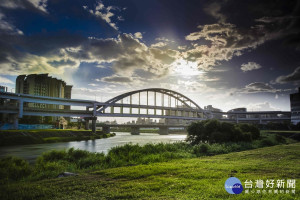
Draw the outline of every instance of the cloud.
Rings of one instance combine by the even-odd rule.
[[[243,93],[253,93],[268,92],[273,93],[278,92],[282,91],[281,90],[273,88],[272,86],[266,83],[260,82],[253,82],[255,83],[251,83],[245,86],[246,87],[242,89],[238,92]]]
[[[0,77],[0,83],[10,84],[14,84],[15,83],[5,77],[1,76]]]
[[[168,45],[166,42],[158,42],[156,43],[151,45],[151,47],[158,47],[156,48],[164,47]]]
[[[144,81],[143,81],[138,77],[131,77],[115,75],[111,75],[113,76],[109,76],[101,78],[100,80],[98,79],[95,81],[100,81],[102,82],[115,84],[124,85],[140,86],[144,85]]]
[[[1,0],[0,3],[0,7],[3,7],[9,9],[25,9],[38,11],[44,13],[48,13],[47,8],[47,0]]]
[[[217,23],[202,25],[197,26],[200,30],[186,35],[185,39],[191,42],[192,48],[185,52],[185,58],[197,62],[199,68],[208,71],[213,69],[213,67],[220,65],[222,61],[229,61],[235,56],[239,56],[243,54],[247,51],[250,51],[270,40],[284,39],[286,44],[294,45],[296,48],[300,49],[300,39],[299,17],[296,11],[299,6],[295,6],[293,13],[279,13],[280,17],[269,14],[274,17],[264,17],[256,19],[250,27],[242,26],[236,26],[235,24],[227,22],[228,19],[233,19],[231,13],[227,12],[227,15],[221,13],[227,9],[232,11],[225,2],[220,3],[214,2],[203,8],[205,12],[217,19]],[[222,6],[226,7],[224,10]]]
[[[2,13],[0,13],[0,33],[3,33],[15,35],[23,35],[23,32],[15,27],[15,26],[10,23],[6,20],[6,16]]]
[[[177,55],[177,51],[171,50],[172,49],[163,50],[156,48],[150,48],[150,51],[155,59],[159,60],[163,63],[168,65],[172,63],[176,60]]]
[[[46,57],[34,55],[32,54],[24,53],[24,56],[20,58],[16,59],[12,58],[8,58],[7,62],[0,63],[1,73],[5,75],[15,75],[33,73],[41,73],[60,74],[62,75],[65,71],[66,68],[71,68],[80,66],[79,65],[79,61],[73,61],[72,64],[68,63],[63,63],[63,62],[57,65],[52,63],[55,63],[61,58],[57,56],[53,57]],[[73,66],[73,62],[75,63]]]
[[[265,102],[261,103],[249,104],[246,106],[248,111],[276,111],[280,110],[279,108],[275,107],[268,102]]]
[[[116,87],[113,85],[109,85],[107,86],[102,86],[98,88],[92,88],[94,89],[83,87],[73,87],[72,90],[72,98],[84,99],[88,99],[100,101],[105,102],[105,101],[118,95],[126,92],[126,90],[119,88],[121,87]]]
[[[177,83],[180,87],[179,91],[182,91],[193,92],[191,93],[195,92],[203,94],[203,93],[207,93],[216,91],[216,89],[214,88],[209,87],[207,84],[196,81],[190,80],[178,80]]]
[[[291,73],[291,74],[280,76],[277,78],[276,79],[276,83],[284,84],[285,83],[300,83],[300,67],[299,67],[295,69],[294,72]]]
[[[222,22],[221,23],[226,21],[226,16],[224,15],[220,12],[221,10],[221,4],[216,2],[214,2],[210,4],[205,7],[204,10],[207,14],[212,16],[218,20],[218,22]]]
[[[115,15],[116,14],[111,11],[116,10],[120,10],[119,8],[111,6],[105,7],[103,3],[99,1],[94,9],[88,9],[88,7],[87,6],[83,6],[84,9],[89,11],[89,13],[97,17],[99,17],[112,27],[113,29],[118,30],[117,24],[113,22],[112,19]],[[122,21],[122,17],[120,16],[119,16],[116,18],[120,21]]]
[[[249,63],[245,63],[241,65],[241,70],[244,72],[250,71],[262,68],[261,65],[258,64],[254,62],[247,62]]]
[[[87,38],[74,34],[69,33],[65,30],[51,35],[44,33],[29,36],[23,35],[2,34],[0,41],[0,58],[1,74],[14,75],[21,73],[43,73],[47,72],[57,74],[63,74],[66,68],[78,68],[81,62],[94,63],[100,66],[108,64],[117,76],[132,76],[139,72],[139,76],[144,76],[147,72],[147,76],[160,77],[167,75],[169,71],[169,64],[176,60],[180,52],[167,48],[161,49],[149,47],[137,39],[131,34],[122,33],[115,38],[99,38],[91,37]]]
[[[197,42],[203,39],[211,43],[208,45],[199,45],[195,43],[194,47],[185,52],[186,59],[197,62],[199,67],[204,70],[209,70],[213,67],[219,65],[221,61],[227,61],[231,60],[235,56],[240,56],[244,50],[249,49],[254,49],[259,45],[265,42],[268,38],[265,32],[256,27],[252,27],[250,30],[246,30],[238,28],[234,25],[229,23],[221,23],[219,24],[202,25],[198,26],[201,30],[197,32],[192,33],[186,36],[186,40],[193,41]]]
[[[134,34],[135,38],[140,39],[144,38],[143,37],[141,32],[137,32]]]
[[[109,76],[111,77],[104,77],[100,80],[104,82],[116,83],[120,84],[129,83],[133,81],[133,78],[131,77],[114,76],[113,76]]]
[[[165,37],[158,37],[160,38],[155,38],[155,40],[160,41],[172,43],[174,42],[176,42]]]

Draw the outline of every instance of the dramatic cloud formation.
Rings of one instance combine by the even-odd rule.
[[[245,53],[245,50],[252,50],[268,41],[285,37],[290,38],[287,43],[293,40],[293,44],[299,40],[300,27],[296,25],[298,24],[299,16],[291,16],[290,13],[284,16],[278,17],[264,17],[254,20],[259,23],[248,28],[243,27],[239,27],[235,24],[226,22],[228,17],[221,13],[221,9],[225,2],[219,3],[215,2],[208,5],[204,10],[210,15],[217,19],[218,23],[213,24],[199,25],[198,27],[201,31],[193,32],[186,36],[186,40],[194,42],[194,48],[193,48],[186,52],[186,59],[197,61],[200,69],[208,70],[215,66],[220,65],[220,61],[229,61],[235,56],[240,56]],[[209,41],[209,45],[203,45],[203,40]],[[294,10],[297,10],[298,5]]]
[[[241,65],[241,70],[244,72],[250,71],[262,68],[261,65],[258,64],[254,62],[248,62],[247,64],[245,63]]]
[[[299,85],[300,81],[300,67],[299,67],[297,68],[296,68],[294,72],[290,74],[286,75],[280,76],[276,79],[276,82],[279,83],[283,84],[286,83],[291,83],[289,82],[297,84],[298,83]]]
[[[39,73],[49,73],[53,76],[64,79],[73,84],[76,95],[85,94],[90,97],[105,90],[96,89],[96,87],[120,91],[125,91],[148,87],[163,87],[189,94],[197,101],[224,106],[236,102],[230,106],[244,106],[245,101],[235,99],[252,99],[255,104],[266,100],[247,97],[265,97],[268,102],[288,100],[288,92],[299,83],[300,67],[293,70],[285,66],[299,66],[300,35],[299,16],[300,0],[285,1],[230,1],[192,1],[183,2],[175,0],[170,4],[161,3],[146,0],[142,2],[134,1],[104,1],[92,0],[88,1],[74,0],[0,0],[0,63],[2,84],[12,84],[10,80],[20,74]],[[281,98],[274,98],[275,93]]]
[[[201,29],[201,31],[192,33],[186,36],[186,39],[190,41],[197,41],[203,39],[210,42],[210,45],[196,45],[193,49],[186,51],[186,59],[197,61],[200,68],[207,70],[212,67],[219,65],[218,61],[227,61],[231,60],[234,56],[238,56],[242,55],[242,51],[248,49],[254,49],[259,45],[265,42],[267,38],[265,31],[264,31],[257,27],[253,27],[249,30],[238,29],[235,25],[228,23],[223,23],[221,24],[201,25],[197,27]]]

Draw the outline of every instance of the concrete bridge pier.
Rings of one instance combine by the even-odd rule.
[[[14,129],[18,130],[19,118],[18,119],[19,115],[17,114],[15,115],[13,115],[13,119]]]
[[[134,135],[140,135],[140,128],[138,127],[131,127],[131,134]]]
[[[93,117],[92,120],[92,132],[95,133],[96,133],[96,123],[97,117]]]
[[[104,133],[110,133],[110,127],[108,126],[103,126],[102,129]]]
[[[162,135],[168,135],[168,132],[169,128],[167,127],[159,127],[159,134]]]
[[[85,130],[89,130],[89,118],[85,117],[87,118],[84,118],[85,122]]]

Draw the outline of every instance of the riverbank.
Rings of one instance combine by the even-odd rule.
[[[0,131],[0,146],[20,145],[31,144],[51,143],[60,142],[76,141],[87,140],[91,140],[111,137],[116,135],[113,133],[104,133],[101,131],[97,131],[96,133],[92,133],[92,131],[88,130],[83,130],[63,129],[65,130],[57,129],[42,129],[40,130],[6,130]]]
[[[158,129],[149,128],[151,129],[146,128],[142,128],[138,131],[141,133],[153,133],[157,134],[159,133],[159,129],[157,128]],[[187,135],[187,131],[186,130],[178,129],[169,129],[168,132],[170,134],[180,134]],[[131,128],[111,128],[110,131],[115,132],[131,132]]]
[[[298,184],[300,180],[300,143],[286,145],[279,145],[251,150],[207,157],[176,159],[165,162],[142,164],[135,166],[126,166],[99,170],[95,169],[91,169],[87,171],[77,171],[77,176],[58,178],[43,178],[40,180],[30,180],[26,179],[16,182],[13,181],[0,184],[0,198],[3,199],[116,199],[227,199],[231,198],[240,199],[299,199],[300,195]],[[274,193],[276,185],[270,194],[269,188],[266,193],[261,192],[257,193],[257,188],[253,187],[248,194],[244,191],[238,195],[232,195],[227,193],[224,188],[224,183],[230,176],[234,176],[240,179],[243,185],[247,181],[251,180],[255,186],[255,180],[263,180],[264,182],[268,179],[279,180],[293,179],[297,181],[294,195],[291,188],[287,194],[286,189],[282,192]],[[47,155],[43,159],[53,160],[53,165],[43,166],[48,169],[67,162],[63,159],[55,165],[54,159],[64,158],[65,154],[55,154],[51,156]],[[71,151],[70,155],[84,158],[84,153]],[[121,153],[126,149],[125,147],[119,151],[115,151],[115,154]],[[75,166],[69,166],[70,169]]]

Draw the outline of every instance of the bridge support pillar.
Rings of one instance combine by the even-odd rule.
[[[103,126],[102,129],[103,133],[110,133],[110,127],[108,126]]]
[[[19,102],[19,108],[18,117],[21,118],[23,117],[23,100],[20,99]]]
[[[89,118],[84,118],[85,122],[85,130],[89,130]]]
[[[259,115],[259,124],[262,124],[262,117],[263,116]]]
[[[18,130],[18,126],[19,120],[18,115],[13,115],[13,117],[14,129]]]
[[[168,135],[168,132],[169,128],[167,127],[159,127],[159,134],[162,135]]]
[[[131,134],[134,135],[140,135],[140,128],[138,127],[131,127]]]
[[[97,117],[93,117],[92,120],[92,132],[95,133],[96,133],[96,123]]]

